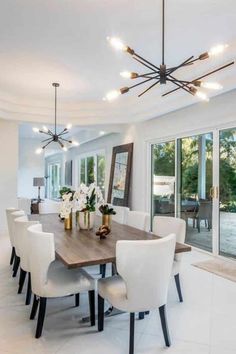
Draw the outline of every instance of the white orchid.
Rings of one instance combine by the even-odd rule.
[[[101,205],[100,204],[104,202],[103,198],[102,193],[99,187],[94,184],[96,183],[93,183],[88,186],[88,188],[85,184],[81,184],[79,188],[74,194],[74,198],[75,204],[74,206],[76,210],[81,211],[87,209],[85,210],[94,211],[97,204]]]

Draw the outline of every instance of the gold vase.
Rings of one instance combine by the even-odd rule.
[[[102,225],[106,225],[107,226],[111,229],[111,227],[112,215],[109,215],[105,214],[107,215],[102,215]]]
[[[64,226],[65,230],[71,230],[72,228],[72,211],[68,217],[64,219]]]

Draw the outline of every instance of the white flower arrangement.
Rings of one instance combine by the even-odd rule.
[[[78,190],[75,192],[73,197],[75,205],[74,206],[77,211],[95,211],[96,205],[96,204],[100,205],[104,204],[104,201],[102,193],[99,187],[94,184],[96,183],[93,183],[88,186],[88,188],[85,184],[81,184]]]
[[[63,200],[60,206],[60,217],[63,218],[68,218],[72,210],[73,206],[73,197],[72,193],[66,193],[62,195],[62,198]]]

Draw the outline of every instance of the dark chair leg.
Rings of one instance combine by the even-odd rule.
[[[143,320],[145,317],[145,312],[139,312],[139,320]]]
[[[104,325],[104,300],[98,293],[98,332],[103,331]]]
[[[102,278],[105,278],[106,272],[106,264],[102,264],[101,266],[100,264],[100,272],[102,276]]]
[[[15,247],[12,247],[12,250],[10,260],[10,265],[12,265],[15,257]]]
[[[13,272],[12,277],[16,277],[20,262],[20,257],[19,257],[15,255],[14,265],[13,268]]]
[[[23,287],[24,285],[25,279],[27,272],[20,268],[20,274],[19,281],[18,294],[21,294],[22,292]]]
[[[78,293],[76,294],[75,295],[75,307],[79,307],[80,303],[80,294]]]
[[[39,311],[37,325],[36,331],[35,338],[40,338],[42,334],[43,326],[45,317],[46,307],[47,298],[41,297],[40,298]]]
[[[181,289],[180,280],[179,273],[174,276],[177,290],[179,298],[179,301],[182,302],[183,302],[183,298]]]
[[[31,296],[32,292],[31,285],[31,275],[29,271],[28,273],[28,280],[27,291],[26,296],[25,305],[29,305],[31,301]]]
[[[167,324],[166,314],[165,305],[164,305],[160,307],[159,306],[159,311],[161,322],[163,333],[165,341],[166,346],[169,347],[170,347],[171,343],[169,335],[169,332]]]
[[[32,307],[30,316],[30,320],[34,320],[37,312],[39,302],[39,298],[38,300],[35,294],[34,297],[34,298]]]
[[[91,291],[90,290],[88,294],[89,296],[89,302],[90,314],[90,318],[91,326],[95,326],[95,292],[96,291],[92,290]]]
[[[130,313],[130,331],[129,348],[129,354],[133,354],[134,352],[134,335],[135,319],[135,313]]]

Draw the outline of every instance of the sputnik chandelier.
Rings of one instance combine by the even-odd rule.
[[[219,90],[223,87],[219,84],[214,82],[208,82],[202,81],[202,79],[228,67],[234,64],[234,61],[224,65],[206,74],[189,81],[176,78],[174,73],[181,68],[192,65],[196,62],[205,60],[223,52],[228,45],[218,45],[207,52],[202,53],[197,57],[192,56],[187,59],[178,65],[173,67],[167,67],[165,63],[165,0],[162,0],[162,62],[160,66],[155,65],[138,54],[131,48],[123,43],[119,38],[107,37],[107,39],[114,48],[126,52],[132,56],[132,58],[149,70],[145,73],[139,74],[135,72],[130,72],[126,71],[120,73],[122,77],[132,79],[142,80],[131,86],[111,91],[105,96],[104,100],[112,101],[120,95],[128,92],[132,89],[147,83],[151,83],[151,85],[141,92],[138,96],[139,97],[146,93],[155,86],[159,84],[166,84],[169,82],[177,87],[161,95],[163,96],[168,95],[176,91],[181,89],[194,96],[196,96],[201,99],[207,101],[209,100],[205,92],[201,91],[200,88]]]
[[[36,148],[35,154],[40,154],[47,146],[53,142],[57,142],[64,151],[67,151],[67,147],[64,143],[68,143],[75,146],[78,146],[79,144],[77,141],[66,139],[65,136],[68,133],[72,126],[73,125],[69,124],[59,133],[57,133],[57,88],[61,85],[58,83],[52,83],[52,85],[55,89],[55,111],[54,128],[54,132],[53,132],[45,126],[44,125],[41,131],[39,128],[34,127],[33,130],[34,132],[44,134],[48,136],[50,136],[49,137],[43,140],[42,139],[43,146],[37,149]]]

